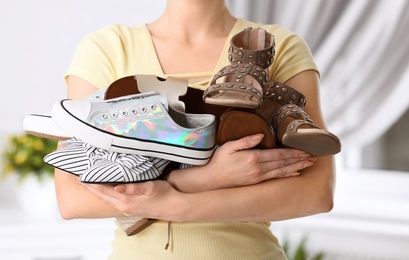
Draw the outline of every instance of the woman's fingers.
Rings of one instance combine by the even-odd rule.
[[[294,176],[298,176],[301,170],[307,168],[311,166],[316,162],[316,158],[293,158],[289,159],[284,159],[277,161],[264,162],[262,165],[264,173],[264,179],[280,178]]]
[[[304,159],[311,158],[313,157],[309,154],[303,151],[297,149],[285,148],[275,148],[273,149],[269,149],[259,150],[260,154],[259,153],[259,158],[260,162],[279,161],[283,160],[296,159]]]
[[[235,153],[239,151],[249,149],[254,147],[258,144],[260,143],[264,136],[263,134],[257,134],[255,135],[248,136],[238,139],[239,140],[230,141],[224,144],[222,149],[226,149],[229,154]]]
[[[261,162],[265,161],[278,160],[293,158],[307,158],[311,157],[311,155],[303,151],[297,149],[283,148],[275,148],[273,149],[267,149],[259,150],[260,152],[259,157]],[[226,142],[220,149],[226,150],[228,154],[236,153],[236,152],[249,149],[254,147],[261,142],[264,136],[262,133],[254,135],[244,137],[237,140]]]
[[[270,179],[287,177],[299,175],[301,170],[313,165],[316,160],[309,154],[301,150],[286,148],[262,149],[251,149],[259,143],[263,137],[263,133],[249,136],[233,141],[227,142],[218,148],[212,158],[209,164],[212,167],[208,174],[217,173],[209,179],[211,180],[218,179],[218,184],[222,187],[230,187],[253,184]],[[225,165],[230,165],[229,169],[225,169]]]
[[[86,188],[99,198],[104,201],[113,206],[117,205],[120,201],[120,199],[117,192],[114,190],[114,186],[109,185],[97,184],[83,184]]]

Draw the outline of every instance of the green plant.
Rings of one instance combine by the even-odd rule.
[[[18,177],[21,181],[29,175],[34,174],[41,181],[44,176],[53,176],[54,169],[43,162],[43,157],[56,149],[57,145],[57,141],[55,140],[46,139],[24,133],[25,134],[12,135],[7,138],[4,149],[2,153],[3,165],[3,169],[0,175],[0,177],[10,174],[18,174]]]
[[[288,239],[284,242],[282,247],[287,256],[289,260],[320,260],[324,259],[325,254],[323,252],[319,252],[315,254],[311,255],[310,254],[306,248],[307,238],[303,238],[297,246],[296,248],[292,249],[290,245],[290,243]]]

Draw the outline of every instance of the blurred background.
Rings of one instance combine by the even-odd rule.
[[[325,259],[409,259],[409,88],[409,0],[400,0],[227,0],[232,13],[238,17],[261,23],[278,23],[302,36],[309,44],[321,73],[321,100],[328,128],[342,139],[343,151],[337,155],[337,186],[334,210],[330,213],[304,218],[272,223],[271,229],[283,244],[288,242],[290,259],[311,259],[323,252]],[[86,35],[106,25],[118,23],[132,25],[152,22],[163,10],[166,0],[143,1],[115,0],[84,1],[74,0],[1,0],[0,5],[0,111],[0,151],[3,155],[0,162],[0,259],[106,259],[115,227],[112,219],[62,221],[58,212],[51,175],[41,162],[42,153],[54,147],[55,143],[21,136],[23,117],[30,113],[48,112],[56,101],[65,97],[66,91],[63,76],[79,41]],[[10,143],[23,148],[23,153],[8,155],[6,151]],[[296,249],[304,250],[309,257],[296,258]],[[17,165],[10,165],[9,160],[17,161]]]

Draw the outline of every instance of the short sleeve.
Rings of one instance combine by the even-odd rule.
[[[303,71],[308,70],[315,70],[319,75],[319,71],[309,47],[305,41],[301,37],[294,33],[286,29],[280,27],[280,28],[274,31],[275,38],[276,42],[276,52],[274,62],[272,67],[270,75],[270,80],[273,80],[281,82],[285,82],[294,76]]]
[[[88,35],[81,40],[77,47],[68,70],[65,75],[65,81],[69,75],[75,75],[89,82],[99,88],[105,87],[114,81],[118,76],[118,70],[121,70],[121,66],[124,62],[123,48],[121,42],[122,40],[116,26],[110,25]]]

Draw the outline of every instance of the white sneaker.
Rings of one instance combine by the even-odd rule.
[[[150,92],[97,102],[86,100],[63,100],[55,104],[52,110],[52,117],[59,126],[77,138],[96,147],[115,152],[150,156],[178,162],[199,165],[205,164],[210,158],[215,147],[215,141],[216,123],[214,115],[206,114],[186,114],[175,110],[168,105],[166,96],[154,92]]]
[[[180,111],[184,111],[184,103],[179,100],[179,96],[185,95],[187,91],[187,81],[171,77],[165,80],[161,79],[154,75],[141,75],[140,74],[121,78],[115,81],[107,87],[99,90],[86,97],[85,100],[96,101],[101,101],[144,92],[154,91],[162,94],[166,94],[168,99],[169,105],[175,109]],[[73,136],[57,125],[52,118],[51,113],[35,113],[25,116],[23,123],[23,130],[28,133],[37,136],[50,139],[63,140],[71,139]]]
[[[51,115],[46,113],[42,114],[38,113],[39,114],[30,114],[25,117],[23,121],[23,130],[27,133],[37,136],[49,139],[64,140],[71,139],[72,135],[66,131],[56,124]],[[105,89],[101,89],[87,97],[85,99],[93,101],[98,101],[103,100],[105,93],[108,88],[103,88]]]

